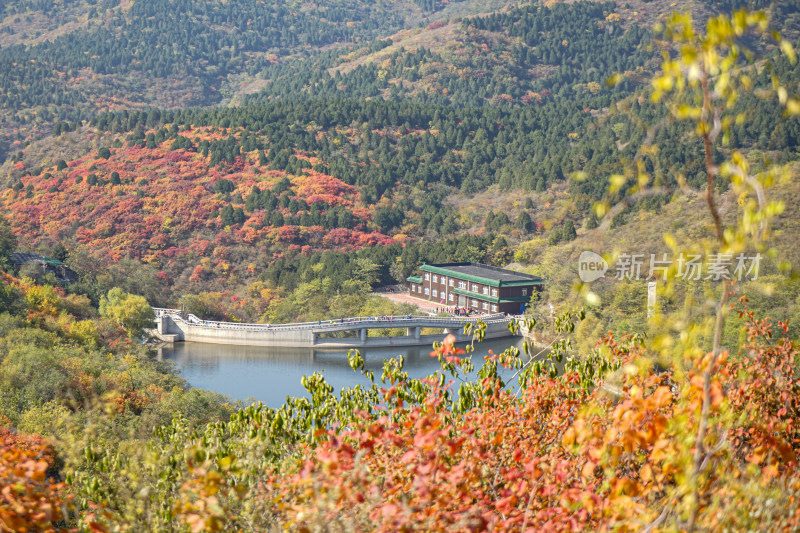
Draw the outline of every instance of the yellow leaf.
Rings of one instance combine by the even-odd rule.
[[[787,114],[791,115],[795,115],[800,114],[800,100],[794,98],[790,98],[786,103],[786,110]]]
[[[625,184],[626,180],[625,176],[619,174],[615,174],[609,177],[610,186],[609,187],[611,193],[618,191]]]
[[[780,104],[785,105],[787,102],[787,98],[788,96],[786,88],[782,86],[778,86],[777,91],[778,99]]]
[[[784,39],[780,41],[780,47],[783,53],[785,54],[792,64],[796,63],[796,54],[792,45],[790,42]]]
[[[595,293],[590,291],[588,291],[585,298],[588,305],[595,306],[600,305],[601,301],[599,296]]]
[[[659,408],[665,407],[671,403],[672,399],[672,393],[669,387],[665,386],[660,386],[653,394],[653,398]]]
[[[577,171],[571,174],[571,178],[575,181],[582,182],[580,181],[584,181],[590,176],[585,172],[581,171]]]
[[[581,473],[584,478],[589,478],[593,476],[595,468],[595,464],[591,461],[587,461],[583,468]]]
[[[643,482],[648,483],[651,481],[652,477],[652,470],[649,464],[645,464],[643,468],[641,469],[640,474],[640,478]]]

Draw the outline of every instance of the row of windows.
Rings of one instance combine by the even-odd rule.
[[[490,292],[488,288],[484,287],[482,291],[484,295],[489,296]],[[418,288],[412,284],[411,291],[414,292],[416,291],[421,292],[421,287]],[[491,289],[491,297],[497,297],[497,289]],[[459,282],[459,288],[466,289],[466,282]],[[522,296],[527,296],[528,291],[525,287],[521,291]],[[437,289],[433,289],[432,294],[435,298],[439,295]],[[425,287],[424,292],[426,295],[430,295],[430,289]],[[474,284],[472,287],[472,292],[477,292],[477,288]],[[441,291],[442,296],[446,295],[445,291]],[[451,293],[449,300],[453,300],[453,296]]]
[[[411,292],[416,292],[423,293],[428,296],[432,295],[434,297],[438,297],[440,292],[435,289],[431,290],[431,289],[427,287],[423,289],[421,286],[411,285]],[[452,301],[454,299],[452,294],[450,294],[448,298]],[[446,293],[442,291],[440,296],[444,297]]]
[[[439,283],[439,276],[434,274],[431,279],[431,273],[425,273],[424,278],[426,281],[430,279],[433,283]],[[454,280],[452,279],[448,280],[445,276],[441,276],[441,283],[445,285],[449,284],[450,288],[454,286]]]
[[[481,309],[484,311],[488,311],[491,309],[492,312],[497,312],[498,308],[497,304],[491,304],[491,305],[487,302],[480,302]],[[472,298],[471,303],[472,307],[477,309],[479,306],[479,301]]]
[[[428,296],[438,297],[439,292],[435,289],[432,290],[411,284],[411,292],[416,292],[423,293]],[[480,302],[481,309],[488,311],[490,308],[492,312],[497,312],[498,308],[497,304],[490,304],[487,302]],[[479,308],[479,301],[472,298],[471,303],[472,308]],[[455,298],[451,292],[448,296],[448,301],[455,303]],[[445,293],[443,292],[440,294],[444,297]]]
[[[490,291],[489,287],[483,287],[481,293],[487,296],[497,297],[498,293],[497,289],[493,288]],[[454,287],[454,281],[452,278],[448,280],[446,277],[442,276],[441,280],[442,284],[449,285],[450,287]],[[467,282],[458,280],[458,289],[468,290],[468,285]],[[470,292],[479,293],[479,286],[476,284],[472,284],[469,287]],[[528,296],[528,288],[523,288],[521,292],[521,296]],[[432,283],[439,283],[439,277],[434,274],[432,278]],[[426,280],[431,280],[431,273],[425,273],[424,278]],[[433,296],[437,296],[437,291],[433,290]]]

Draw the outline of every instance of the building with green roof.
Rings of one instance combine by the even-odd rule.
[[[472,262],[468,263],[424,264],[418,268],[422,273],[407,278],[409,285],[409,295],[437,303],[447,307],[455,307],[481,313],[492,313],[501,312],[511,314],[523,313],[533,294],[543,289],[544,282],[540,277],[492,266]]]

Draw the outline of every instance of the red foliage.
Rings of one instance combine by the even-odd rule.
[[[295,226],[284,226],[280,228],[279,227],[277,233],[280,240],[285,242],[294,243],[301,239],[301,232],[299,228]]]
[[[306,175],[298,177],[294,181],[297,187],[297,194],[309,204],[319,201],[323,201],[333,206],[341,205],[346,206],[352,206],[352,200],[357,190],[355,187],[348,185],[337,178],[308,169],[303,170]]]
[[[438,381],[427,382],[431,390],[419,406],[406,407],[397,386],[384,390],[385,416],[362,416],[346,428],[318,431],[319,445],[304,451],[302,465],[297,472],[276,471],[259,491],[264,500],[281,502],[273,509],[281,523],[307,524],[310,529],[345,517],[356,531],[556,531],[641,530],[654,521],[665,507],[679,505],[682,493],[677,480],[697,426],[702,386],[700,375],[711,360],[705,357],[688,376],[676,383],[670,371],[621,372],[615,376],[617,392],[610,396],[601,378],[588,393],[581,385],[580,373],[568,372],[557,380],[544,375],[532,376],[519,398],[490,377],[479,382],[483,392],[472,409],[457,415],[451,412]],[[701,530],[723,530],[736,509],[743,501],[729,485],[752,474],[751,464],[760,466],[760,483],[792,491],[784,501],[792,501],[799,489],[797,455],[800,448],[800,379],[794,366],[798,351],[786,338],[770,343],[773,332],[769,320],[757,321],[746,310],[741,313],[749,318],[749,342],[741,358],[719,357],[712,387],[711,420],[733,416],[736,422],[721,439],[698,494],[703,506],[721,506],[701,513]],[[626,364],[648,355],[642,345],[629,339],[609,336],[600,343],[612,359]],[[779,511],[780,529],[790,531],[800,527],[800,511],[791,504]],[[448,341],[433,353],[457,364],[460,351]]]
[[[218,213],[228,203],[213,192],[213,184],[223,178],[232,181],[237,189],[232,193],[247,196],[255,185],[266,191],[276,181],[286,176],[286,172],[271,170],[263,173],[249,155],[224,168],[210,167],[208,157],[183,150],[168,151],[166,144],[152,149],[130,146],[117,149],[109,159],[95,160],[90,154],[67,162],[69,167],[62,171],[47,169],[53,176],[46,180],[41,176],[26,176],[22,178],[23,185],[34,185],[33,196],[7,189],[2,195],[2,207],[10,214],[10,222],[24,244],[35,247],[44,241],[48,243],[72,238],[98,252],[101,258],[112,261],[128,256],[145,259],[173,277],[189,274],[194,265],[174,259],[191,252],[200,257],[213,257],[212,272],[228,254],[216,250],[221,247],[238,247],[254,255],[265,244],[283,246],[290,244],[302,245],[307,252],[341,246],[350,249],[376,244],[388,244],[392,240],[379,233],[363,233],[364,221],[372,217],[372,210],[363,207],[353,209],[359,190],[332,176],[307,169],[299,176],[290,177],[293,194],[309,203],[322,202],[352,210],[357,230],[344,230],[328,238],[323,228],[272,228],[264,225],[264,212],[259,210],[251,214],[242,226],[234,226],[230,232],[223,231],[221,218],[211,214]],[[201,129],[183,133],[191,138],[218,139],[224,135]],[[87,176],[93,172],[98,178],[98,185],[88,185]],[[121,183],[116,185],[110,183],[112,172],[119,173]],[[235,267],[256,259],[252,256],[236,262]],[[297,154],[313,163],[320,162],[310,155]],[[58,188],[57,193],[46,192],[53,186]]]
[[[747,342],[742,348],[748,356],[725,362],[726,373],[734,376],[745,375],[750,379],[735,382],[729,393],[731,404],[738,411],[747,413],[750,427],[737,428],[732,436],[732,441],[737,452],[748,461],[757,464],[770,465],[777,468],[797,461],[795,449],[800,440],[800,381],[795,362],[798,350],[785,336],[788,331],[787,323],[778,322],[777,326],[782,335],[776,342],[765,346],[761,339],[772,338],[774,326],[769,318],[758,320],[746,307],[740,307],[739,316],[748,320]],[[742,298],[741,303],[745,304],[746,300]]]
[[[71,498],[66,495],[63,484],[54,482],[48,475],[48,470],[54,466],[55,454],[52,448],[37,436],[20,436],[0,426],[0,528],[4,531],[34,531],[53,532],[61,530],[55,525],[64,518],[71,505]]]

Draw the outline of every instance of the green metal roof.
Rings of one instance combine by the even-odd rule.
[[[491,302],[496,303],[500,303],[500,298],[481,294],[473,292],[458,288],[453,288],[450,292],[460,295]]]
[[[23,264],[30,261],[39,261],[43,262],[47,264],[61,266],[66,266],[64,263],[54,258],[44,257],[34,253],[20,252],[14,252],[12,255],[13,259],[16,264]]]
[[[540,279],[521,280],[509,281],[494,279],[456,271],[443,266],[438,266],[423,264],[420,268],[420,270],[450,277],[477,282],[490,286],[497,287],[532,286],[544,285],[544,281]]]
[[[450,292],[460,295],[489,302],[496,303],[528,302],[530,300],[530,296],[504,298],[494,297],[469,291],[458,288],[453,288]]]
[[[409,276],[407,279],[408,282],[417,283],[422,283],[422,277],[420,276]]]

